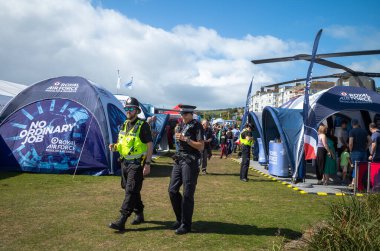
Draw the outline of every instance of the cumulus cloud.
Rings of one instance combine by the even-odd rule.
[[[123,82],[128,82],[133,75],[134,85],[132,90],[123,89],[118,92],[134,96],[144,102],[168,108],[180,103],[194,104],[203,109],[244,106],[246,93],[253,74],[256,89],[263,84],[268,84],[281,80],[281,76],[298,70],[293,64],[253,65],[249,60],[261,58],[285,56],[300,53],[309,53],[311,45],[301,42],[287,41],[271,36],[256,36],[248,34],[242,39],[227,38],[219,35],[217,31],[203,27],[194,27],[186,25],[179,25],[170,30],[150,26],[129,18],[114,10],[92,5],[90,0],[10,0],[0,2],[0,64],[0,79],[21,83],[30,84],[52,77],[68,75],[83,76],[103,86],[113,93],[117,92],[116,85],[118,68]]]

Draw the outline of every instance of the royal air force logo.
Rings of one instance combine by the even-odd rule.
[[[338,100],[342,103],[348,103],[365,104],[372,103],[372,97],[365,93],[351,93],[341,92],[341,96]]]

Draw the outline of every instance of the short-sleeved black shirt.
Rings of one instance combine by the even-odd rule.
[[[145,144],[153,141],[150,127],[148,123],[144,121],[141,127],[140,133],[139,135],[141,142],[145,143]],[[127,132],[132,129],[139,119],[136,119],[136,120],[127,124]]]
[[[184,136],[189,137],[193,141],[203,141],[204,137],[204,130],[202,126],[197,120],[194,119],[188,123],[183,125],[180,132],[184,133]],[[199,156],[200,156],[200,152],[196,149],[192,147],[187,143],[184,141],[180,141],[179,150],[181,152],[189,154],[193,154]]]

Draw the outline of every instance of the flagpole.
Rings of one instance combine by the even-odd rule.
[[[245,125],[244,124],[246,123],[246,119],[248,122],[248,117],[249,109],[248,104],[249,106],[249,100],[251,96],[252,85],[254,77],[253,75],[251,81],[247,94],[246,103],[244,110],[241,126],[240,124],[240,131],[242,131]]]

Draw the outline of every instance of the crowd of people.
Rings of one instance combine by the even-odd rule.
[[[321,124],[318,129],[317,157],[315,163],[316,175],[318,180],[317,184],[329,185],[330,181],[330,177],[337,175],[341,178],[341,183],[352,187],[354,186],[355,178],[355,171],[354,167],[356,162],[365,162],[369,161],[376,162],[380,162],[380,132],[375,123],[370,123],[368,128],[371,134],[370,136],[366,130],[359,125],[359,121],[356,119],[352,119],[349,126],[348,121],[343,119],[335,128],[328,128],[325,124]]]
[[[207,161],[211,159],[213,149],[220,149],[220,158],[226,158],[239,149],[242,158],[240,172],[240,181],[248,182],[248,171],[252,147],[255,141],[253,135],[254,126],[247,123],[241,133],[237,125],[230,127],[218,124],[210,125],[209,121],[204,120],[200,122],[193,117],[195,106],[181,105],[180,110],[181,117],[174,130],[174,140],[176,148],[176,152],[173,157],[174,161],[168,191],[175,218],[174,223],[171,228],[179,235],[185,234],[191,231],[192,219],[194,207],[194,197],[199,173],[207,174]],[[110,228],[120,231],[124,231],[126,222],[131,215],[136,214],[131,224],[140,224],[144,222],[144,206],[141,196],[141,191],[143,184],[144,176],[149,174],[153,151],[153,144],[155,136],[155,118],[144,121],[137,116],[141,111],[137,99],[131,97],[126,101],[125,108],[127,118],[120,130],[117,142],[109,144],[109,151],[120,153],[121,171],[121,186],[125,192],[125,196],[120,208],[120,217],[109,224]],[[318,134],[317,157],[315,162],[318,184],[328,185],[332,176],[341,173],[343,182],[354,182],[354,164],[358,161],[365,161],[380,162],[380,131],[374,123],[369,124],[369,130],[372,135],[368,135],[366,130],[361,128],[357,119],[351,119],[351,127],[348,131],[348,124],[346,120],[341,121],[334,129],[323,124],[319,125]]]
[[[211,125],[209,121],[204,118],[201,122],[205,132],[205,151],[207,151],[205,154],[206,158],[210,159],[212,155],[212,150],[221,150],[220,158],[226,158],[234,152],[235,153],[242,148],[240,146],[238,143],[240,132],[239,128],[237,124],[230,126],[218,123]],[[182,127],[183,123],[182,119],[178,119],[176,126],[174,131],[177,132]],[[178,144],[173,136],[175,147],[178,152]],[[204,170],[203,174],[206,174]]]

